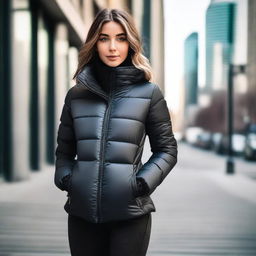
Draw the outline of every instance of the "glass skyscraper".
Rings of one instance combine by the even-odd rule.
[[[231,61],[233,48],[235,20],[236,4],[229,2],[212,2],[209,6],[207,10],[206,17],[206,87],[206,91],[210,91],[217,87],[218,88],[222,87],[222,89],[226,88],[228,77],[228,66]],[[218,85],[215,85],[216,81],[218,82]]]
[[[194,32],[187,37],[185,41],[184,50],[184,56],[185,78],[185,105],[187,106],[191,104],[197,104],[198,84],[198,33]]]

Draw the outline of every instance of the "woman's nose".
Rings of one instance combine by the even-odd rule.
[[[110,47],[109,45],[110,50],[116,50],[116,45],[114,40],[111,40],[110,43]]]

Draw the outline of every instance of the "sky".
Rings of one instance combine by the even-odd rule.
[[[206,10],[211,0],[164,0],[164,11],[165,33],[165,90],[166,92],[165,97],[169,108],[174,112],[178,111],[179,103],[179,95],[182,84],[183,74],[184,42],[187,36],[193,32],[199,32],[199,86],[204,86],[205,80],[205,68],[204,70],[205,56],[204,44],[205,38],[205,16]]]

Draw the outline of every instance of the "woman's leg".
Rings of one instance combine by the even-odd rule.
[[[121,221],[111,224],[110,233],[110,256],[145,256],[148,248],[150,238],[151,230],[151,212],[138,218],[131,219],[126,221]]]
[[[107,251],[109,250],[108,247],[109,242],[108,239],[109,235],[108,235],[104,224],[96,224],[88,222],[81,218],[72,215],[68,215],[68,235],[69,243],[71,254],[71,256],[105,256]]]

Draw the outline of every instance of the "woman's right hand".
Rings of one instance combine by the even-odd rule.
[[[65,175],[62,179],[62,182],[64,186],[66,191],[68,192],[69,188],[69,186],[71,174],[67,174],[69,175]]]
[[[140,178],[136,178],[137,185],[138,189],[138,195],[136,196],[142,196],[148,194],[149,190],[149,189],[146,182],[145,181],[142,177],[138,177]]]

